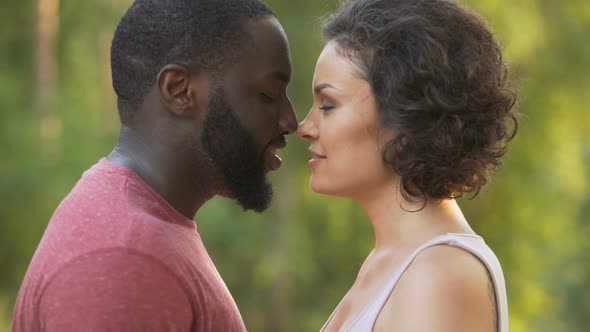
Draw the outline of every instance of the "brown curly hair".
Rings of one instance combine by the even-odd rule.
[[[330,16],[324,26],[324,35],[327,42],[336,41],[340,52],[354,63],[361,78],[369,82],[377,103],[381,126],[395,130],[396,137],[387,143],[383,150],[383,159],[401,178],[401,190],[406,199],[422,201],[457,197],[470,192],[475,196],[488,181],[501,162],[500,158],[506,153],[508,143],[516,134],[518,123],[515,109],[516,95],[508,79],[507,65],[503,60],[501,48],[483,19],[475,12],[451,0],[358,0],[344,3],[337,12]]]

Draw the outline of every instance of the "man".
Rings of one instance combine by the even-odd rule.
[[[286,91],[291,75],[291,63],[286,35],[271,10],[258,0],[136,0],[119,23],[112,44],[112,73],[122,127],[118,144],[111,154],[87,171],[55,212],[32,260],[19,293],[14,316],[14,331],[246,331],[239,311],[204,248],[193,221],[198,209],[215,194],[235,198],[245,210],[263,211],[270,203],[272,192],[265,173],[279,168],[281,161],[274,153],[286,145],[285,135],[297,130],[297,122]]]

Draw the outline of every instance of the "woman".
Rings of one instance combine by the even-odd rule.
[[[508,88],[507,71],[500,48],[482,18],[472,11],[450,0],[358,0],[345,4],[329,18],[324,28],[327,43],[318,60],[313,83],[314,100],[313,108],[299,127],[298,135],[310,142],[311,187],[315,192],[351,198],[364,207],[374,227],[376,245],[363,264],[354,283],[321,331],[503,331],[508,331],[507,301],[502,270],[493,252],[468,224],[454,198],[467,193],[476,193],[488,182],[516,131],[515,94]]]

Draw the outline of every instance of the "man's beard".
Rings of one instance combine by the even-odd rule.
[[[270,204],[273,192],[271,185],[265,175],[263,152],[259,150],[253,137],[248,134],[231,108],[225,100],[224,90],[219,86],[210,91],[210,100],[201,138],[201,142],[204,148],[225,180],[225,184],[230,193],[238,202],[244,210],[253,210],[257,212],[263,212]]]

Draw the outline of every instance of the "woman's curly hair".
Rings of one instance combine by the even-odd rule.
[[[509,84],[507,66],[502,57],[502,51],[484,20],[475,12],[451,0],[358,0],[346,3],[334,14],[330,16],[324,26],[325,40],[336,42],[340,52],[355,64],[361,77],[369,82],[377,103],[381,126],[395,130],[396,137],[387,143],[383,150],[383,159],[401,178],[402,193],[406,199],[420,200],[452,198],[471,192],[475,195],[486,185],[506,152],[508,143],[517,132],[516,95]]]

